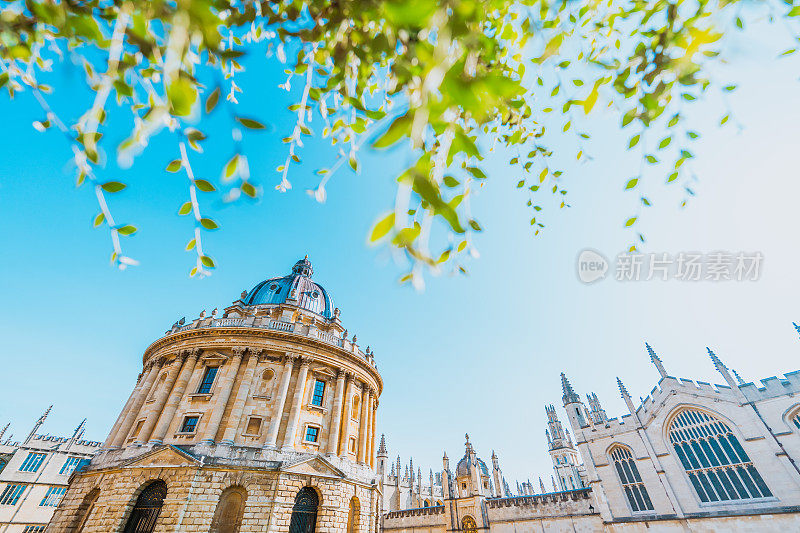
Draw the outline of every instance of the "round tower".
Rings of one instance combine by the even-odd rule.
[[[217,316],[216,310],[187,322],[183,318],[144,351],[142,369],[135,387],[106,440],[103,451],[73,481],[51,523],[49,531],[71,531],[82,524],[82,532],[131,531],[276,532],[298,527],[297,531],[334,530],[346,522],[360,532],[375,532],[378,496],[375,472],[376,413],[383,384],[371,351],[358,348],[355,335],[349,339],[330,294],[312,278],[313,268],[307,257],[295,263],[290,274],[261,281]]]

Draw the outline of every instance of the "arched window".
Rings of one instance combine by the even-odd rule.
[[[430,501],[426,499],[424,502],[424,507],[427,508],[431,506],[431,505]]]
[[[348,520],[347,525],[347,533],[356,533],[359,531],[360,517],[360,503],[357,497],[354,496],[350,501],[349,508]]]
[[[244,488],[238,486],[230,487],[222,492],[214,515],[209,533],[238,533],[241,526],[247,493]]]
[[[669,427],[669,438],[681,463],[688,474],[689,479],[702,502],[710,502],[768,497],[772,494],[729,426],[709,414],[696,410],[687,409],[681,412],[674,418]]]
[[[316,524],[317,510],[319,502],[319,498],[315,490],[310,487],[304,487],[297,494],[293,508],[290,526],[289,533],[314,533]]]
[[[465,533],[477,533],[477,526],[476,522],[473,517],[469,516],[465,516],[462,521],[462,531]]]
[[[632,511],[637,512],[654,510],[654,508],[631,453],[629,449],[622,446],[615,446],[610,453],[624,491],[626,495]]]
[[[353,398],[351,414],[351,418],[355,420],[359,420],[359,411],[360,397],[357,395],[353,397]]]
[[[167,491],[167,487],[165,482],[161,480],[156,480],[149,484],[139,495],[125,527],[124,533],[151,533],[154,531],[157,519],[160,513]]]
[[[83,530],[94,508],[96,502],[100,494],[100,488],[93,488],[84,498],[79,506],[72,525],[69,530],[79,533]]]
[[[800,409],[799,409],[795,411],[793,415],[789,417],[790,422],[794,427],[794,429],[799,430],[800,430]],[[2,470],[2,467],[0,467],[0,470]]]

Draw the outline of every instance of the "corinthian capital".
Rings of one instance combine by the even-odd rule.
[[[247,348],[238,346],[232,348],[232,352],[235,357],[237,357],[241,358],[244,354]]]

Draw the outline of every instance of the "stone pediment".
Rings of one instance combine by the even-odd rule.
[[[121,465],[124,467],[168,467],[191,466],[197,465],[201,462],[190,454],[170,445],[164,445],[148,452],[138,457],[132,459]]]
[[[328,477],[345,478],[344,472],[339,469],[322,457],[316,456],[294,463],[282,466],[280,472]]]

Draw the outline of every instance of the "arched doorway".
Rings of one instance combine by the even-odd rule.
[[[477,525],[473,517],[469,516],[465,516],[462,521],[462,529],[464,533],[477,533]]]
[[[360,521],[360,503],[357,497],[354,496],[350,501],[349,508],[348,520],[347,525],[347,533],[358,533],[359,529]]]
[[[289,533],[314,533],[316,524],[317,512],[319,502],[319,498],[315,490],[310,487],[304,487],[297,494],[293,508],[290,526]]]
[[[126,525],[123,533],[151,533],[154,531],[157,519],[160,513],[167,491],[167,487],[165,482],[161,480],[156,480],[149,484],[141,493],[137,499]]]
[[[96,502],[100,494],[100,488],[93,488],[84,498],[78,509],[73,524],[74,524],[70,530],[80,533],[83,529],[89,518],[94,508]]]
[[[209,533],[238,533],[240,529],[243,516],[245,502],[247,498],[247,494],[244,488],[236,486],[229,488],[222,492],[214,515]]]

